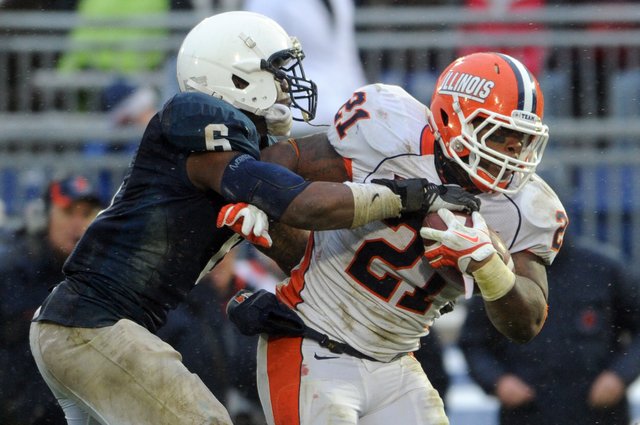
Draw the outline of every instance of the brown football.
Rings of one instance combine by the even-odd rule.
[[[426,215],[423,220],[423,226],[438,230],[446,230],[447,226],[440,216],[435,211]],[[453,211],[454,216],[462,223],[463,223],[468,227],[472,227],[473,223],[471,215],[465,212],[457,211]],[[425,246],[433,244],[436,241],[424,239],[423,241]]]
[[[514,269],[514,265],[509,251],[505,243],[497,232],[490,228],[489,227],[489,231],[492,242],[497,251],[498,254],[506,265],[513,271]]]
[[[493,229],[489,228],[489,232],[491,237],[492,242],[502,260],[513,270],[513,265],[510,254],[504,242],[498,234]],[[448,266],[449,267],[441,267],[436,270],[447,282],[459,285],[464,286],[461,272],[457,268]],[[423,220],[423,226],[439,230],[446,230],[447,226],[436,212],[427,214]],[[473,227],[473,221],[470,214],[464,212],[456,211],[453,213],[459,221],[469,227]],[[436,241],[423,239],[424,246],[429,246]],[[479,292],[476,286],[473,292]]]
[[[456,285],[464,288],[464,283],[461,272],[456,267],[448,266],[436,268],[436,271],[447,283]],[[432,228],[438,230],[446,230],[447,226],[440,216],[435,212],[427,214],[424,218],[422,226]],[[453,211],[454,216],[462,223],[469,227],[473,227],[473,222],[470,214],[459,211]],[[423,239],[423,244],[427,247],[436,242],[428,239]]]

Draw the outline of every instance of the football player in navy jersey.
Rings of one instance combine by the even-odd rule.
[[[460,189],[430,184],[424,178],[378,184],[309,182],[284,167],[260,161],[260,150],[290,131],[292,120],[313,120],[317,96],[315,84],[306,78],[300,61],[305,57],[299,43],[276,23],[264,16],[248,12],[230,12],[207,18],[192,29],[186,37],[177,57],[177,74],[181,92],[167,102],[148,124],[129,170],[111,205],[97,216],[64,265],[65,279],[54,288],[34,317],[30,333],[31,350],[44,379],[63,407],[69,424],[231,424],[227,411],[197,376],[188,371],[175,350],[153,334],[166,320],[167,312],[180,304],[202,275],[210,270],[241,238],[228,227],[216,225],[219,214],[223,224],[250,227],[264,241],[269,239],[265,211],[271,218],[291,226],[308,229],[353,227],[406,212],[428,212],[444,207],[452,209],[478,209],[477,200]],[[261,210],[225,204],[250,202]],[[250,225],[263,222],[263,233]]]

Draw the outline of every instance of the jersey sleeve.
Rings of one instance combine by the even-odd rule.
[[[236,151],[248,154],[259,160],[260,137],[254,125],[243,113],[222,100],[201,93],[191,92],[185,92],[175,96],[165,104],[160,114],[160,120],[163,134],[167,140],[181,151],[188,152],[225,151]]]
[[[569,222],[565,208],[553,190],[539,177],[535,176],[527,185],[531,190],[524,190],[520,206],[522,217],[520,236],[516,241],[510,251],[515,252],[526,250],[538,256],[548,265],[553,262],[562,245],[564,234]]]
[[[335,117],[334,123],[327,132],[328,139],[338,154],[347,159],[352,167],[353,181],[360,181],[374,170],[381,171],[381,166],[390,159],[399,155],[420,154],[420,134],[426,123],[426,106],[421,104],[400,87],[381,84],[372,84],[361,88],[340,108]]]

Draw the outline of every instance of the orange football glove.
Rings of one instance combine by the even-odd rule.
[[[235,204],[228,204],[222,207],[217,218],[217,228],[227,226],[247,240],[251,243],[266,248],[271,247],[272,241],[268,233],[269,227],[268,216],[260,209],[252,205],[245,203],[237,203]]]
[[[483,217],[477,212],[472,212],[473,227],[467,227],[455,218],[454,214],[450,210],[440,209],[438,213],[448,227],[445,231],[422,227],[420,233],[423,238],[440,242],[425,248],[425,255],[433,268],[448,266],[456,267],[465,274],[471,260],[482,261],[497,252],[492,243],[487,225]]]

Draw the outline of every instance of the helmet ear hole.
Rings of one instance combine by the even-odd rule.
[[[441,118],[444,125],[444,126],[448,126],[448,122],[449,120],[448,115],[445,111],[444,109],[440,109]]]
[[[249,86],[249,82],[234,74],[233,76],[232,74],[232,81],[236,89],[244,89]]]

